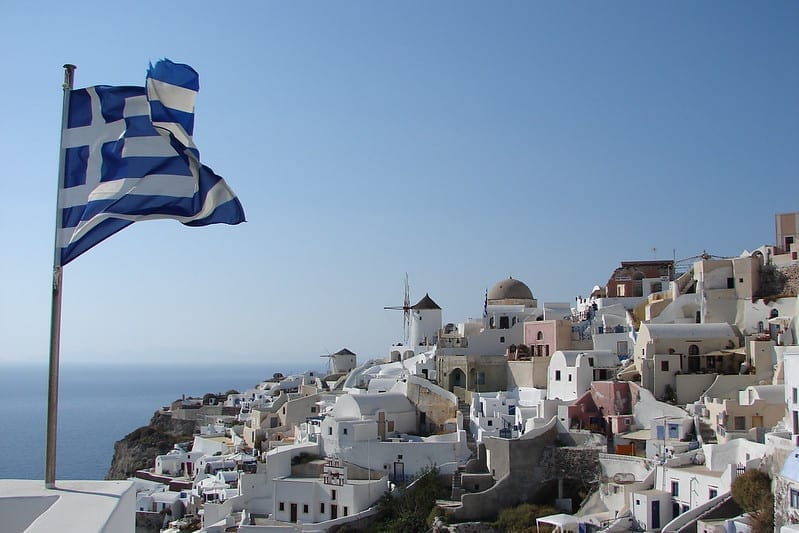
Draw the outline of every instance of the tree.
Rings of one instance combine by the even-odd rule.
[[[745,511],[749,514],[752,520],[751,527],[755,533],[764,533],[773,531],[774,523],[774,498],[771,488],[771,478],[763,471],[752,469],[745,472],[739,476],[733,481],[731,489],[733,499]]]

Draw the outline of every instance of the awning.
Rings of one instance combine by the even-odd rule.
[[[536,523],[537,529],[540,524],[545,524],[552,525],[556,527],[555,531],[563,531],[568,527],[575,532],[581,523],[581,519],[572,515],[562,514],[563,513],[541,517],[536,519]]]
[[[653,438],[650,429],[641,429],[643,430],[632,431],[627,433],[621,434],[617,434],[617,438],[618,437],[630,440],[638,440],[645,441]]]

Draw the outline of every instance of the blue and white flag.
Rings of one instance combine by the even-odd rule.
[[[193,143],[194,103],[199,87],[199,75],[189,66],[163,60],[149,67],[145,87],[97,86],[71,91],[62,141],[64,171],[60,179],[56,244],[60,251],[60,264],[65,265],[95,245],[136,221],[154,219],[175,219],[191,227],[218,223],[237,224],[246,221],[243,208],[233,192],[220,176],[200,163],[199,152]]]

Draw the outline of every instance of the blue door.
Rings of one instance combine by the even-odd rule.
[[[656,529],[660,528],[660,501],[651,501],[652,519],[652,529]]]

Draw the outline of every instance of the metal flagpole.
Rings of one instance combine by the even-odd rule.
[[[62,225],[60,203],[57,199],[52,289],[49,371],[46,446],[45,487],[49,489],[55,488],[58,396],[61,311],[61,302],[62,272],[59,236]],[[75,65],[64,64],[64,70],[62,121],[62,138],[59,151],[58,185],[57,189],[59,197],[61,192],[65,163],[65,153],[63,147],[63,132],[66,128],[67,124],[70,93],[73,88]]]

